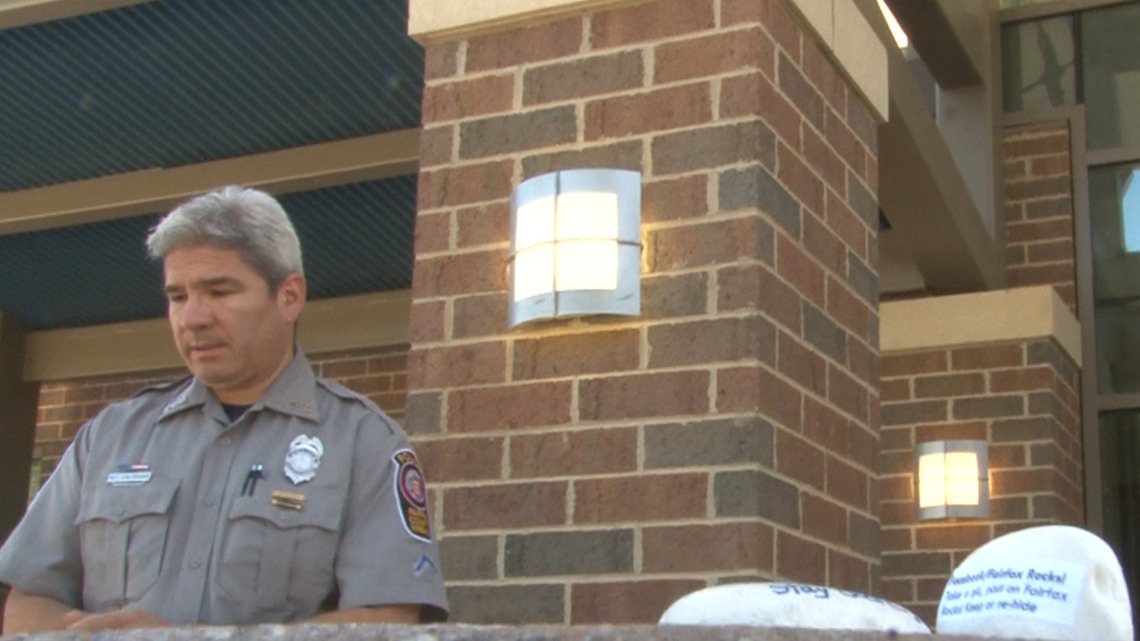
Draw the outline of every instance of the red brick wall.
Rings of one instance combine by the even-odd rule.
[[[876,127],[866,108],[778,0],[662,0],[427,47],[409,366],[408,424],[430,471],[455,621],[596,623],[654,620],[679,595],[717,582],[782,577],[871,591],[878,559],[877,484],[878,380]],[[506,330],[506,271],[510,192],[521,179],[552,170],[585,166],[638,169],[643,181],[643,313],[638,319],[551,322]]]
[[[34,456],[41,466],[40,475],[45,480],[54,468],[63,452],[83,423],[92,418],[109,403],[127,398],[144,387],[186,376],[186,370],[167,371],[77,379],[41,384]],[[407,386],[406,349],[374,349],[359,351],[309,355],[315,371],[320,375],[336,379],[359,393],[367,395],[395,419],[403,420]]]
[[[1074,232],[1070,139],[1067,122],[1006,128],[1004,139],[1004,166],[1008,277],[1010,287],[1053,285],[1070,309],[1076,315]]]
[[[1083,482],[1078,369],[1054,341],[1044,340],[882,355],[881,502],[883,595],[913,609],[933,625],[943,587],[951,572],[972,550],[995,537],[1027,526],[1056,523],[1083,524]],[[983,439],[989,442],[991,514],[989,519],[915,522],[913,448],[917,443],[948,439]]]

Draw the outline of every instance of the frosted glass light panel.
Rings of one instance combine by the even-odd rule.
[[[518,185],[512,196],[509,272],[509,323],[510,327],[537,319],[595,314],[636,315],[640,313],[640,172],[605,169],[576,169],[535,176]]]
[[[974,440],[952,440],[922,443],[915,447],[915,487],[916,513],[919,520],[950,518],[983,517],[988,516],[988,445],[986,441]]]

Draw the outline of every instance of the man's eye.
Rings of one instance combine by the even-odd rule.
[[[186,297],[184,294],[168,294],[167,298],[169,303],[180,303],[185,301]]]

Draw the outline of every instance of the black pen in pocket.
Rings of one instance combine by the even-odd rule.
[[[265,478],[263,464],[254,464],[251,467],[243,483],[241,491],[241,496],[254,496],[257,480]]]

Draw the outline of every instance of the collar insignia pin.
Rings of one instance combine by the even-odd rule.
[[[187,400],[189,392],[185,391],[171,402],[166,405],[164,409],[164,413],[168,413],[177,409],[183,405]]]
[[[284,470],[285,474],[293,484],[297,485],[312,480],[320,464],[320,460],[323,454],[323,445],[318,437],[310,437],[306,435],[300,435],[291,442],[285,459]]]

